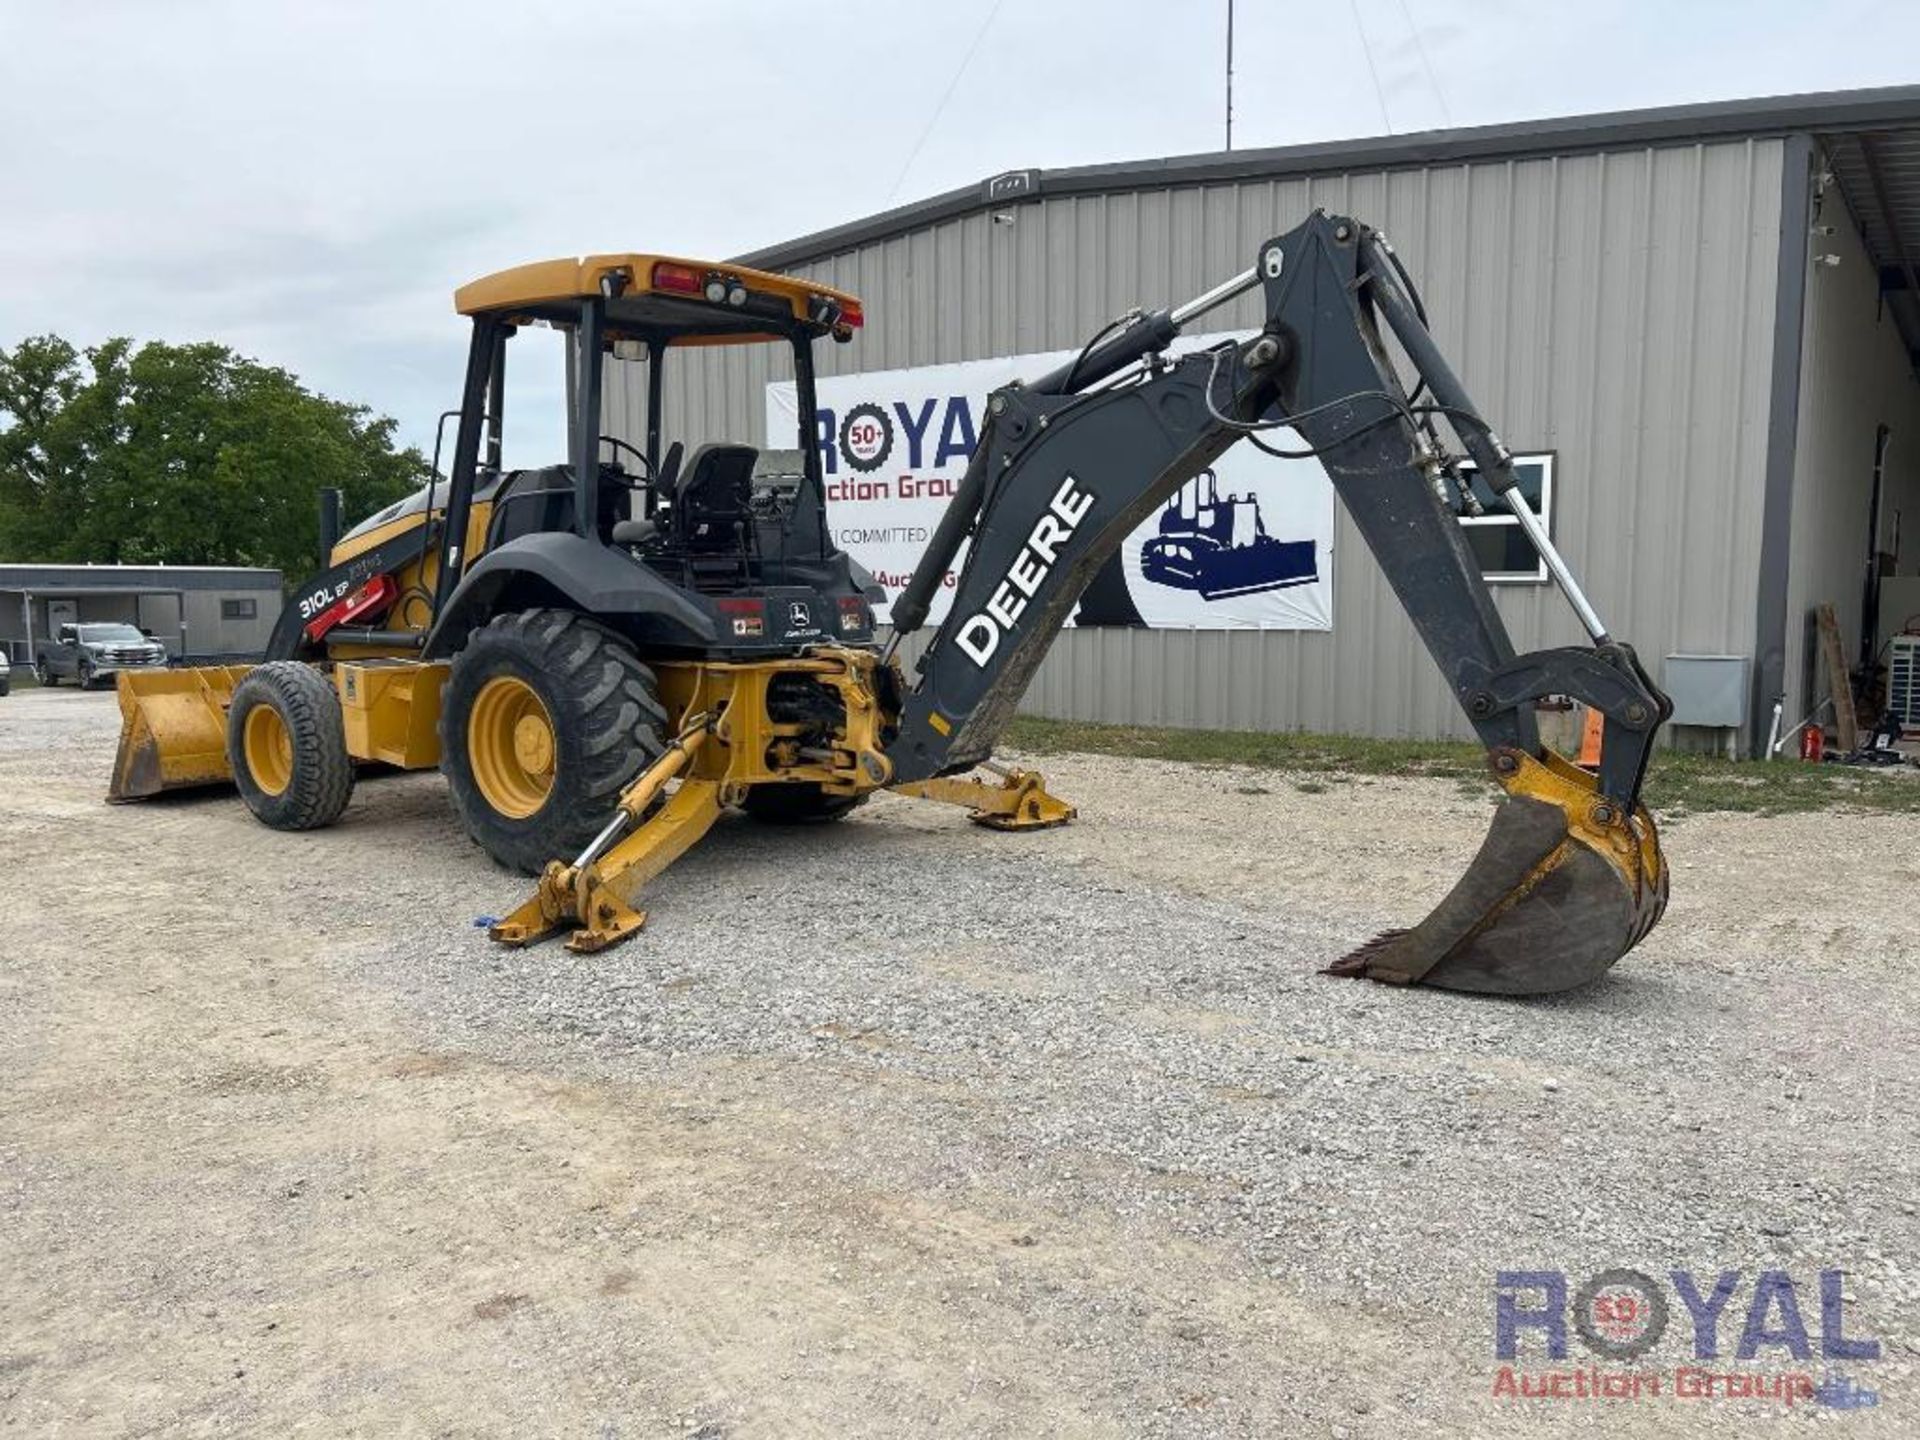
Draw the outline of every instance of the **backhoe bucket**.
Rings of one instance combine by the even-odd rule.
[[[1430,915],[1413,929],[1386,932],[1330,967],[1325,973],[1463,991],[1512,995],[1546,994],[1570,989],[1597,979],[1651,930],[1667,905],[1668,879],[1653,820],[1643,806],[1629,817],[1598,793],[1596,778],[1548,750],[1541,759],[1505,750],[1495,756],[1496,772],[1507,792],[1485,841],[1466,873]]]
[[[251,666],[120,672],[116,686],[123,722],[108,799],[116,803],[140,799],[165,791],[232,782],[226,747],[227,711],[234,688]]]

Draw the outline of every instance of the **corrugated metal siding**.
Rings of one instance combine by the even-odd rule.
[[[1653,660],[1670,651],[1751,653],[1778,222],[1782,142],[1766,139],[1410,170],[1048,199],[1018,208],[1011,226],[976,213],[830,257],[803,272],[863,296],[869,327],[853,345],[821,347],[822,373],[874,370],[1069,347],[1128,305],[1179,302],[1246,266],[1259,243],[1319,206],[1367,219],[1390,233],[1423,290],[1439,342],[1513,448],[1557,451],[1555,535],[1609,623]],[[1330,730],[1393,736],[1467,734],[1462,718],[1345,514],[1336,522],[1334,632],[1067,631],[1036,678],[1026,708],[1054,716],[1233,728]],[[783,358],[767,348],[696,356],[668,379],[666,434],[685,439],[762,437],[764,382],[790,373]],[[1545,587],[1501,587],[1498,603],[1522,649],[1581,639],[1573,618]],[[638,433],[644,393],[638,366],[613,385],[611,421]],[[1259,324],[1258,296],[1249,296],[1203,322],[1219,329]]]
[[[1815,236],[1809,261],[1788,581],[1785,723],[1788,727],[1810,712],[1830,683],[1812,662],[1817,649],[1812,607],[1833,602],[1850,667],[1859,646],[1876,428],[1884,423],[1892,430],[1881,503],[1882,549],[1892,549],[1896,515],[1910,528],[1920,516],[1920,395],[1895,322],[1881,304],[1877,272],[1838,190],[1827,191],[1819,223],[1834,225],[1834,236]],[[1900,559],[1902,573],[1914,573],[1911,542]],[[1822,253],[1839,256],[1837,267],[1817,263]]]

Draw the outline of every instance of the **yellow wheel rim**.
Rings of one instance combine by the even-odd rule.
[[[266,794],[276,796],[283,794],[291,783],[293,763],[293,749],[290,733],[280,713],[269,704],[262,703],[255,706],[247,715],[243,733],[245,759],[253,781]]]
[[[476,698],[467,725],[467,752],[474,779],[484,799],[496,813],[514,819],[528,818],[544,805],[554,784],[555,742],[552,720],[537,693],[522,680],[509,676],[497,676],[485,682]]]

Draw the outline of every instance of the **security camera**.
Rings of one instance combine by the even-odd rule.
[[[1016,219],[1015,212],[1008,210],[1000,210],[991,213],[991,223],[997,226],[1003,225],[1010,226],[1014,224]]]

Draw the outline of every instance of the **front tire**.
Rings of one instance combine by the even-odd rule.
[[[236,685],[228,714],[227,756],[239,791],[252,813],[269,827],[290,832],[322,827],[335,821],[350,801],[355,773],[346,747],[340,703],[332,682],[313,667],[298,661],[274,661],[255,667]]]
[[[476,632],[453,661],[441,714],[442,767],[457,811],[471,837],[502,865],[535,875],[551,860],[569,862],[604,828],[622,791],[664,752],[667,715],[657,696],[655,677],[624,639],[600,623],[572,612],[548,609],[501,615]]]

